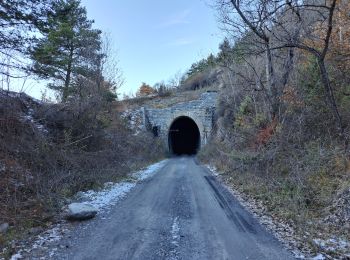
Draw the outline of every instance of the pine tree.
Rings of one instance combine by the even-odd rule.
[[[233,51],[230,43],[228,39],[226,37],[221,44],[219,46],[218,61],[226,66],[232,62],[231,60],[232,52]]]
[[[32,42],[34,33],[38,26],[42,25],[45,21],[46,13],[48,12],[51,1],[45,0],[1,0],[0,4],[0,74],[8,76],[14,76],[8,73],[9,69],[24,69],[24,67],[20,60],[19,56],[26,54],[27,48]],[[11,62],[6,62],[6,60],[11,60]]]
[[[93,20],[88,20],[86,9],[80,5],[80,0],[58,0],[53,3],[52,11],[48,16],[48,22],[40,28],[44,37],[38,40],[36,45],[31,52],[34,63],[32,69],[40,78],[49,79],[53,81],[47,86],[59,92],[63,102],[74,92],[74,79],[80,77],[89,77],[89,75],[95,75],[99,69],[99,65],[101,58],[101,30],[92,29]]]

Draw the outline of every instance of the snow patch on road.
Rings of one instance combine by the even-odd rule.
[[[171,242],[173,245],[178,246],[179,240],[178,242],[179,238],[179,233],[180,229],[178,219],[178,217],[175,217],[173,221],[171,232],[172,238],[172,242]]]
[[[334,252],[338,252],[344,255],[344,259],[350,259],[350,242],[334,237],[335,238],[325,239],[318,239],[320,238],[313,239],[314,244],[318,247],[324,252],[329,253]],[[326,257],[324,257],[324,259],[329,259]]]
[[[133,174],[133,177],[139,180],[144,180],[151,177],[156,173],[157,173],[159,169],[160,169],[165,165],[168,160],[164,160],[157,163],[153,164],[149,166],[145,169],[137,172]]]
[[[324,255],[323,254],[319,254],[314,257],[310,259],[314,260],[325,260],[326,259]]]
[[[220,175],[216,167],[211,165],[205,165],[205,167],[206,167],[211,171],[214,176],[219,176]]]
[[[324,239],[314,239],[313,242],[318,246],[327,251],[331,251],[340,250],[350,249],[350,243],[344,240],[335,238],[331,238],[333,239],[322,240]]]
[[[108,208],[115,204],[119,200],[125,196],[129,191],[137,185],[133,182],[126,182],[116,183],[108,182],[106,188],[100,191],[95,191],[91,190],[84,192],[80,192],[80,196],[84,197],[88,201],[84,202],[94,207],[99,210]],[[164,166],[167,161],[168,160],[164,160],[157,163],[151,165],[144,169],[132,174],[133,177],[140,181],[144,180],[151,177],[158,172],[158,170]]]
[[[165,258],[168,260],[175,260],[179,259],[177,248],[179,247],[180,234],[180,230],[179,221],[178,217],[175,217],[172,224],[170,234],[171,234],[171,238],[170,242],[171,244],[171,248],[169,257]]]
[[[97,209],[100,210],[104,208],[108,208],[113,205],[120,199],[124,197],[130,190],[136,186],[136,184],[135,183],[127,182],[120,182],[122,183],[117,183],[112,185],[109,189],[105,189],[100,191],[95,191],[91,190],[84,192],[80,194],[89,200],[88,201],[83,203],[89,204]]]
[[[136,186],[137,182],[144,180],[153,176],[165,165],[168,160],[163,160],[135,173],[131,174],[137,181],[135,182],[123,182],[117,183],[109,182],[105,184],[105,188],[99,191],[94,191],[92,190],[84,192],[79,192],[79,197],[84,199],[84,203],[88,204],[96,208],[99,212],[102,211],[107,210],[122,198]],[[62,224],[57,224],[50,229],[42,233],[36,237],[30,248],[23,248],[18,250],[16,254],[12,255],[11,260],[14,260],[26,258],[32,258],[34,250],[48,249],[50,244],[61,240],[65,234],[69,232],[68,224],[64,223]],[[57,248],[51,248],[50,252],[46,251],[48,255],[47,258],[37,258],[42,259],[52,258],[57,250]],[[173,225],[174,235],[172,236],[177,238],[176,232],[178,232],[178,224]]]
[[[65,229],[62,228],[61,225],[58,224],[58,225],[51,229],[46,231],[42,234],[38,235],[32,247],[34,249],[42,247],[44,244],[53,242],[58,241],[62,238]]]
[[[21,254],[21,252],[19,252],[11,256],[10,260],[16,260],[24,258],[23,257]]]

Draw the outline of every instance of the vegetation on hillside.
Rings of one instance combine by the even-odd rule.
[[[221,46],[217,65],[224,69],[221,76],[222,86],[213,141],[199,154],[202,159],[216,165],[223,173],[224,179],[231,185],[263,203],[271,215],[293,225],[307,246],[320,249],[318,245],[313,242],[313,238],[330,239],[334,237],[350,240],[349,212],[350,168],[350,152],[349,148],[350,128],[350,109],[348,56],[349,52],[349,32],[348,27],[350,6],[348,2],[336,0],[319,2],[315,1],[256,1],[252,4],[247,1],[234,1],[218,0],[216,6],[221,18],[222,26],[228,37]],[[324,252],[338,257],[343,256],[341,251],[334,252],[321,248]]]
[[[212,87],[221,89],[212,141],[198,154],[201,159],[217,166],[226,182],[264,204],[269,214],[293,226],[305,244],[314,249],[318,247],[314,242],[315,238],[330,239],[334,237],[350,240],[350,72],[349,54],[350,50],[350,3],[345,0],[305,1],[293,0],[215,0],[214,5],[226,38],[219,47],[219,53],[195,62],[184,75],[177,73],[168,83],[160,82],[153,86],[143,83],[131,104],[153,100],[155,107],[162,107],[161,98],[176,92],[186,93],[168,104],[196,98],[187,92]],[[122,179],[128,172],[162,156],[161,144],[146,133],[135,135],[126,127],[116,111],[121,110],[116,100],[116,90],[123,81],[110,49],[111,43],[93,24],[79,0],[2,0],[0,4],[0,75],[9,90],[11,79],[31,75],[50,81],[49,87],[57,92],[57,104],[42,103],[25,96],[6,91],[0,91],[0,224],[4,222],[11,224],[10,232],[0,238],[0,247],[29,228],[48,224],[55,220],[55,214],[67,199],[77,191],[101,186],[104,182]],[[345,252],[332,251],[324,253],[343,258]]]
[[[0,90],[0,224],[5,223],[11,225],[7,233],[0,233],[0,257],[4,246],[15,238],[20,238],[33,228],[48,225],[59,220],[59,213],[63,205],[78,191],[102,187],[105,182],[118,181],[127,177],[127,174],[160,158],[164,155],[161,143],[150,134],[144,133],[137,134],[127,127],[119,112],[121,104],[116,101],[116,91],[122,82],[121,73],[111,48],[111,41],[98,30],[92,28],[93,21],[88,20],[86,10],[78,0],[63,0],[41,1],[24,0],[8,1],[0,1],[0,76],[8,85],[6,90]],[[49,82],[48,87],[56,91],[58,103],[48,103],[44,95],[42,102],[23,94],[9,91],[12,79],[29,75],[45,79]]]

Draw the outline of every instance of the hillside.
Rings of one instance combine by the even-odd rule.
[[[215,124],[210,143],[201,150],[198,155],[201,160],[216,167],[223,181],[235,190],[255,213],[263,217],[271,217],[277,228],[279,235],[285,238],[292,248],[298,248],[307,254],[320,252],[330,258],[334,258],[347,256],[349,251],[350,217],[350,160],[348,148],[343,138],[339,135],[330,111],[319,109],[323,102],[321,92],[305,88],[314,84],[309,74],[302,72],[297,79],[290,77],[291,86],[287,86],[281,96],[282,108],[278,118],[271,117],[263,91],[249,90],[237,73],[244,64],[233,60],[232,69],[225,69],[218,59],[217,66],[221,67],[221,77],[213,80],[209,86],[193,90],[187,90],[181,86],[167,97],[154,96],[125,101],[124,105],[130,112],[138,109],[142,106],[161,109],[178,103],[196,99],[200,93],[209,90],[220,91],[215,118]],[[349,123],[348,96],[343,96],[339,107],[347,126]],[[308,72],[312,63],[299,66]],[[205,72],[212,70],[217,71],[216,67],[208,67]],[[345,132],[348,136],[348,127]]]
[[[118,33],[117,38],[125,45],[120,65],[111,37],[96,26],[81,0],[1,0],[0,8],[0,259],[115,259],[225,259],[350,259],[350,2],[346,0],[214,0],[209,5],[217,20],[220,33],[211,33],[204,20],[199,25],[199,4],[173,1],[161,4],[148,3],[138,10],[149,10],[141,15],[132,8],[126,8],[126,1],[99,3],[96,12],[111,22]],[[204,57],[166,80],[153,78],[165,73],[162,66],[171,66],[178,63],[189,64],[188,56],[206,49]],[[36,80],[52,92],[42,92],[42,101],[10,89],[37,89]],[[137,91],[120,99],[121,89],[138,87],[129,82],[142,82]],[[215,54],[206,44],[224,35]],[[117,22],[99,8],[104,5],[124,22]],[[124,78],[121,64],[128,67],[128,78]],[[206,31],[208,37],[201,41],[197,33]],[[151,86],[142,80],[158,82]],[[116,15],[121,9],[124,13],[120,17]]]
[[[0,223],[1,227],[0,246],[2,248],[12,241],[32,235],[61,220],[61,208],[69,202],[71,197],[79,191],[102,188],[104,183],[122,180],[129,173],[138,169],[162,157],[163,149],[158,142],[146,133],[141,133],[135,136],[133,132],[126,128],[118,113],[114,112],[119,105],[115,103],[105,104],[99,109],[96,105],[92,108],[88,103],[77,105],[72,103],[58,104],[43,103],[24,94],[0,90],[0,173],[1,177],[0,186]],[[142,145],[143,149],[137,149]]]
[[[350,231],[349,221],[350,213],[350,126],[349,65],[347,55],[349,46],[339,38],[339,33],[348,39],[348,31],[342,31],[343,25],[349,23],[348,17],[343,17],[343,12],[350,9],[347,1],[335,1],[337,5],[333,11],[336,15],[333,21],[333,28],[326,27],[316,12],[324,7],[316,5],[315,9],[305,6],[299,10],[299,19],[294,11],[293,6],[282,11],[283,15],[278,22],[270,14],[266,14],[266,21],[275,22],[272,34],[264,32],[258,23],[256,29],[240,35],[234,41],[224,40],[215,61],[224,71],[220,80],[214,85],[222,85],[216,117],[216,124],[211,143],[200,151],[199,158],[217,168],[222,179],[247,201],[254,201],[253,209],[258,215],[271,217],[278,223],[288,224],[295,232],[297,238],[297,247],[309,252],[322,252],[321,259],[346,259],[350,257],[349,237]],[[232,10],[240,10],[243,16],[259,19],[259,11],[250,6],[244,5],[221,11],[227,14],[224,21],[233,30],[243,29],[248,21],[240,17],[234,17]],[[300,28],[309,33],[297,39],[301,45],[295,45],[282,31],[287,29]],[[316,52],[323,48],[325,56],[322,61]],[[284,18],[296,16],[294,23]],[[308,19],[307,29],[302,22]],[[328,32],[329,38],[325,38],[327,30],[333,30]],[[307,51],[315,48],[315,53]],[[287,40],[287,47],[283,47]]]
[[[143,106],[151,108],[157,108],[159,109],[169,107],[179,103],[186,102],[193,100],[199,99],[202,93],[213,90],[218,90],[218,88],[215,84],[211,86],[209,86],[195,90],[174,90],[166,96],[161,96],[157,94],[152,95],[143,97],[138,97],[124,100],[120,103],[122,104],[120,108],[123,110],[130,109],[137,109]]]

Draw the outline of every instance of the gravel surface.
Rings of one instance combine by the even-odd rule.
[[[197,164],[194,157],[179,157],[167,160],[163,167],[155,169],[156,173],[148,178],[141,181],[122,199],[117,202],[110,210],[100,214],[94,219],[84,223],[79,223],[56,244],[54,249],[50,246],[40,255],[32,255],[31,259],[198,259],[293,259],[292,255],[279,243],[277,239],[262,227],[254,217],[243,208],[230,192],[226,190],[206,168]]]

